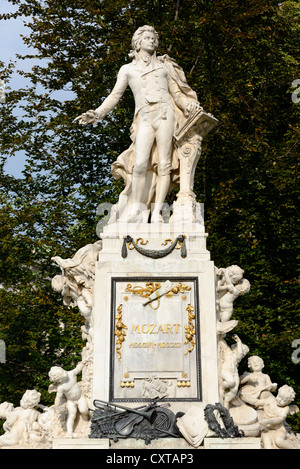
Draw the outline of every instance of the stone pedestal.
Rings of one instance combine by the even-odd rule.
[[[204,438],[204,449],[261,449],[261,445],[260,438],[254,438],[248,437],[246,438],[231,438],[227,439],[217,438]]]
[[[103,243],[95,271],[93,322],[94,338],[93,398],[135,407],[156,397],[163,397],[171,406],[173,412],[186,412],[191,403],[204,408],[206,404],[218,402],[217,333],[216,329],[215,288],[215,267],[206,248],[206,235],[202,223],[185,225],[159,224],[125,224],[107,225],[101,236]],[[157,253],[168,249],[169,254],[157,258]],[[172,288],[165,295],[161,292],[171,284]],[[181,241],[169,252],[179,236]]]
[[[139,450],[149,450],[153,451],[158,450],[193,450],[194,448],[183,438],[164,438],[153,440],[150,445],[145,445],[145,442],[143,440],[139,440],[129,438],[116,442],[110,441],[110,450],[128,450],[133,448]]]
[[[53,449],[98,449],[96,450],[103,449],[101,450],[109,449],[109,439],[95,439],[83,438],[79,439],[71,438],[58,438],[53,440],[52,450]]]

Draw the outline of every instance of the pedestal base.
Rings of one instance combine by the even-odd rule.
[[[157,397],[163,397],[172,404],[172,412],[186,412],[191,402],[197,403],[201,410],[208,403],[218,402],[217,338],[215,303],[215,267],[205,246],[206,234],[200,230],[192,232],[195,226],[190,225],[189,230],[181,233],[185,237],[186,251],[184,256],[181,249],[175,248],[167,255],[158,258],[154,255],[164,249],[179,236],[180,232],[172,232],[172,238],[168,237],[166,229],[170,230],[169,226],[159,225],[155,232],[154,227],[142,227],[152,229],[149,238],[141,227],[132,227],[126,234],[134,235],[135,242],[141,249],[137,250],[131,243],[127,243],[125,255],[124,237],[110,231],[109,227],[103,234],[103,247],[95,266],[94,303],[93,316],[94,350],[93,379],[93,399],[135,406],[137,402],[146,402]],[[159,293],[168,282],[175,288],[166,294]]]
[[[260,438],[253,438],[231,438],[227,439],[217,438],[204,438],[204,449],[261,449]]]
[[[52,449],[83,449],[122,450],[154,450],[158,449],[181,450],[195,450],[184,438],[167,438],[155,439],[147,446],[144,441],[130,438],[126,439],[121,439],[117,442],[107,439],[94,439],[84,438],[80,439],[64,438],[53,439]],[[209,437],[204,439],[204,444],[197,448],[197,449],[261,449],[261,445],[260,438],[232,438],[226,439]]]
[[[80,439],[70,438],[59,438],[53,440],[53,444],[52,449],[101,449],[106,450],[104,449],[109,449],[109,439],[94,439],[84,438]]]
[[[185,439],[181,438],[164,438],[152,440],[150,444],[146,445],[144,441],[130,438],[122,440],[116,442],[111,441],[110,446],[110,450],[137,449],[142,449],[151,450],[160,449],[181,450],[190,449],[188,450],[194,449]]]

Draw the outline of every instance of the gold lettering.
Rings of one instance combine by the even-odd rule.
[[[141,332],[144,333],[148,333],[149,331],[149,325],[147,324],[143,324],[141,327]],[[146,327],[146,330],[144,330],[144,327]]]
[[[149,324],[145,323],[140,326],[139,324],[134,324],[132,325],[131,334],[135,333],[142,334],[140,333],[146,334],[150,333],[151,334],[157,334],[160,332],[164,334],[169,334],[167,333],[175,334],[173,333],[178,334],[180,325],[180,324],[177,323],[173,324],[166,323],[168,324],[160,324],[158,325],[153,323]]]
[[[132,342],[129,344],[129,348],[138,348],[142,349],[151,348],[158,348],[162,349],[175,348],[181,348],[182,344],[179,342],[161,342],[157,343],[151,342]]]
[[[141,342],[132,342],[129,344],[129,348],[155,348],[156,346],[156,344],[152,342],[147,343]]]

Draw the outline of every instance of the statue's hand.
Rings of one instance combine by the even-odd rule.
[[[185,115],[187,116],[191,113],[197,112],[198,111],[203,110],[203,109],[198,101],[192,101],[186,106],[185,111]]]
[[[100,118],[96,111],[92,110],[90,110],[82,114],[74,119],[74,122],[78,121],[79,123],[80,124],[85,125],[89,124],[93,124],[99,121],[100,119]]]

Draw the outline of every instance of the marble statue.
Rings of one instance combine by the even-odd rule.
[[[168,397],[169,393],[168,389],[171,385],[171,383],[166,380],[161,379],[154,375],[149,375],[149,377],[144,379],[143,386],[143,390],[142,394],[144,397],[152,399]]]
[[[244,295],[250,291],[250,283],[247,279],[243,278],[244,271],[238,265],[232,265],[226,268],[221,268],[217,269],[217,319],[218,321],[217,325],[219,333],[226,333],[233,329],[237,325],[238,321],[236,320],[231,320],[233,312],[233,305],[236,298]]]
[[[239,397],[243,402],[248,403],[248,395],[250,398],[250,402],[253,398],[258,399],[265,397],[277,389],[277,383],[272,383],[271,378],[266,374],[261,372],[264,367],[264,361],[258,356],[252,356],[248,358],[248,366],[252,371],[251,373],[245,372],[240,378],[240,384],[241,388],[239,392]]]
[[[90,319],[93,305],[93,287],[95,263],[98,257],[98,254],[102,247],[102,241],[100,240],[93,244],[89,244],[79,249],[72,258],[63,259],[59,256],[55,256],[51,260],[55,262],[61,269],[61,275],[56,275],[52,280],[52,286],[54,290],[62,294],[63,298],[64,304],[71,307],[78,306],[79,309],[82,315],[88,320]]]
[[[27,390],[22,397],[19,407],[14,408],[12,404],[5,402],[0,405],[0,418],[5,419],[5,423],[3,424],[4,434],[0,436],[0,446],[14,446],[29,443],[30,441],[30,433],[38,427],[38,420],[41,414],[35,407],[39,405],[41,394],[35,390]]]
[[[67,437],[74,437],[74,425],[77,412],[79,412],[83,419],[87,421],[89,420],[89,406],[87,400],[83,395],[79,384],[77,381],[77,376],[82,370],[84,365],[81,361],[73,370],[67,371],[60,367],[56,366],[52,367],[49,372],[49,377],[52,382],[49,387],[48,392],[56,392],[56,396],[54,405],[59,407],[63,399],[65,400],[68,413],[66,427],[67,425]]]
[[[226,343],[225,338],[221,336],[218,343],[219,352],[219,378],[220,382],[219,389],[221,402],[226,409],[229,409],[230,403],[237,395],[240,381],[238,371],[238,365],[245,356],[249,352],[249,348],[241,342],[240,338],[236,334],[233,337],[236,343],[230,346]]]
[[[93,360],[93,317],[92,313],[93,307],[93,295],[95,272],[95,263],[102,248],[102,239],[93,244],[89,244],[79,249],[72,258],[64,259],[57,255],[51,259],[61,268],[61,275],[56,275],[52,280],[52,288],[62,295],[64,305],[71,307],[77,307],[82,315],[86,319],[85,324],[81,327],[82,333],[82,338],[86,340],[86,344],[82,351],[82,358],[85,364],[82,373],[82,391],[87,399],[91,397]]]
[[[188,85],[183,71],[168,55],[156,56],[158,45],[158,34],[152,26],[145,25],[137,29],[132,38],[132,50],[129,55],[132,61],[122,66],[119,71],[116,83],[111,93],[97,109],[87,111],[74,120],[84,125],[93,124],[104,118],[118,103],[126,89],[129,86],[134,96],[135,108],[131,134],[132,145],[118,157],[117,161],[112,166],[112,175],[117,179],[121,177],[125,180],[125,188],[119,199],[117,219],[129,222],[148,222],[149,206],[154,205],[151,217],[151,223],[162,222],[161,210],[167,194],[181,178],[182,196],[194,197],[192,191],[194,170],[200,154],[201,136],[196,132],[189,133],[195,121],[200,121],[200,134],[204,135],[217,121],[209,114],[204,113],[195,93]],[[187,162],[186,168],[180,172],[180,159],[183,167]],[[203,123],[200,119],[205,117]]]
[[[246,436],[260,436],[260,430],[259,419],[262,412],[262,408],[255,408],[251,405],[252,399],[258,399],[265,398],[270,394],[277,389],[277,384],[272,382],[270,377],[261,371],[264,367],[264,361],[258,356],[252,356],[248,358],[248,367],[253,372],[246,372],[240,376],[240,387],[235,399],[231,401],[230,409],[230,413],[238,427],[243,430]]]
[[[217,290],[218,297],[217,306],[218,304],[217,311],[218,319],[222,322],[226,322],[230,320],[232,316],[233,312],[233,304],[236,298],[240,296],[244,295],[250,291],[250,283],[247,279],[243,278],[244,271],[238,266],[233,265],[225,269],[221,268],[217,272],[218,277]]]
[[[295,392],[290,386],[286,385],[280,387],[276,397],[270,393],[265,397],[257,399],[248,397],[248,402],[254,406],[263,408],[263,414],[259,421],[261,432],[261,438],[264,449],[300,449],[300,444],[294,439],[289,437],[287,429],[285,425],[285,420],[288,415],[299,411],[298,406],[290,406],[291,402],[295,399]]]

